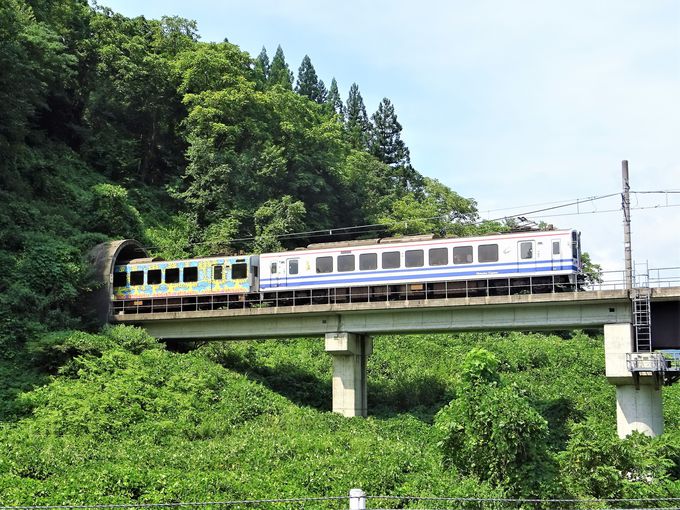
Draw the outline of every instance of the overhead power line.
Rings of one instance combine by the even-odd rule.
[[[486,212],[492,212],[518,209],[543,205],[551,206],[492,218],[483,218],[477,221],[463,224],[465,226],[476,226],[486,223],[499,222],[518,217],[526,217],[533,220],[566,216],[607,213],[620,211],[620,208],[597,211],[580,211],[567,213],[531,216],[536,214],[574,206],[579,207],[586,204],[613,197],[620,196],[620,192],[601,195],[579,198],[565,202],[561,201],[546,202],[520,206],[487,210]],[[363,235],[383,232],[390,227],[412,221],[445,220],[450,219],[449,214],[426,217],[417,217],[389,222],[337,227],[314,230],[285,233],[275,236],[277,240],[313,239],[321,237],[325,238],[343,235]],[[630,191],[634,194],[679,194],[680,190],[652,190]],[[631,210],[653,209],[676,207],[680,205],[666,203],[665,205],[643,206],[631,207]],[[257,236],[247,236],[228,240],[229,243],[254,241]],[[211,241],[197,241],[186,244],[194,246],[211,244]],[[158,247],[147,246],[146,249],[153,249]]]
[[[360,235],[384,231],[387,228],[412,221],[420,221],[450,219],[447,214],[428,217],[416,217],[405,220],[399,220],[390,222],[338,227],[308,231],[286,233],[275,236],[277,240],[311,239],[321,237],[328,237],[353,234]],[[604,195],[587,197],[576,199],[566,203],[550,202],[560,204],[549,207],[532,210],[490,219],[481,219],[475,222],[462,224],[466,226],[474,226],[492,222],[498,222],[517,217],[530,215],[542,212],[573,206],[577,206],[619,195],[621,193],[611,193]],[[230,239],[229,242],[239,242],[254,241],[257,236],[248,236],[239,238]],[[210,240],[187,243],[192,246],[211,244]],[[147,250],[159,247],[147,246]],[[510,209],[516,209],[520,207],[515,207]]]

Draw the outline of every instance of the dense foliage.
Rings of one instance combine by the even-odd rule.
[[[637,435],[621,442],[615,435],[614,390],[603,377],[602,340],[579,333],[567,339],[557,336],[512,334],[429,335],[375,338],[375,350],[368,363],[369,419],[346,419],[330,413],[330,361],[320,340],[265,341],[205,344],[186,353],[169,352],[140,330],[118,327],[96,334],[77,332],[55,334],[30,344],[29,352],[36,365],[55,373],[48,383],[14,397],[16,416],[4,415],[0,430],[0,492],[4,504],[163,502],[341,495],[358,485],[371,494],[461,497],[650,497],[677,496],[680,453],[678,390],[674,387],[665,391],[668,434],[654,440]]]
[[[370,116],[356,83],[343,101],[334,77],[327,88],[306,55],[295,75],[279,46],[271,60],[265,48],[255,59],[232,43],[201,43],[194,22],[172,16],[156,20],[126,17],[82,0],[5,0],[0,3],[0,395],[0,504],[122,503],[341,495],[357,485],[371,493],[449,496],[531,496],[624,497],[680,495],[680,408],[677,387],[664,391],[668,435],[654,440],[636,435],[621,442],[614,433],[614,396],[603,376],[601,339],[512,334],[378,338],[369,365],[369,419],[345,419],[330,413],[330,361],[319,342],[307,340],[204,345],[181,353],[168,350],[137,329],[115,328],[96,333],[83,306],[83,295],[94,285],[83,255],[98,242],[124,237],[138,238],[163,257],[182,257],[234,250],[273,250],[331,238],[290,236],[294,232],[324,231],[338,226],[384,224],[376,230],[356,229],[354,235],[433,233],[444,235],[499,230],[503,224],[476,225],[476,203],[414,169],[393,104],[386,97]]]

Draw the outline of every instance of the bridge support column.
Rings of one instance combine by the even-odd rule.
[[[619,437],[624,438],[635,430],[650,436],[660,435],[664,430],[662,395],[661,389],[656,388],[654,378],[650,376],[640,376],[637,388],[632,374],[628,369],[626,361],[626,355],[633,352],[633,329],[631,324],[609,324],[604,326],[606,375],[610,383],[616,385],[617,413],[617,430]]]
[[[333,358],[332,397],[332,411],[347,417],[367,416],[367,398],[366,365],[367,358],[372,352],[372,339],[368,336],[349,333],[327,333],[325,337],[325,349]]]

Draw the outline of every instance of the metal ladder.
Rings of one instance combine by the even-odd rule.
[[[651,314],[650,301],[651,291],[649,281],[649,273],[648,264],[646,263],[634,264],[634,286],[631,292],[633,323],[635,338],[635,352],[642,353],[647,353],[652,352],[651,329]],[[642,270],[638,271],[638,265]]]
[[[635,352],[652,352],[651,331],[650,297],[651,291],[649,288],[634,288],[632,292],[633,318],[633,323],[635,334]]]

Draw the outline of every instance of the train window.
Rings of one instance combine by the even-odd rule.
[[[288,260],[288,274],[291,275],[297,275],[299,272],[299,268],[298,259],[292,259]]]
[[[552,254],[555,255],[559,255],[560,253],[560,242],[558,241],[553,241],[552,244]]]
[[[448,248],[433,248],[429,250],[428,261],[430,266],[439,266],[448,264]]]
[[[185,267],[183,271],[183,282],[188,283],[193,282],[197,282],[198,280],[198,268],[196,267]]]
[[[177,283],[180,281],[179,268],[170,268],[165,270],[165,283]]]
[[[139,286],[144,284],[144,272],[142,271],[132,271],[130,274],[130,285],[133,286]]]
[[[329,273],[333,272],[333,257],[316,257],[316,273]]]
[[[377,253],[367,253],[365,254],[360,254],[359,260],[359,264],[360,270],[373,270],[377,269]]]
[[[213,280],[222,280],[223,278],[223,266],[221,265],[214,265],[213,268]]]
[[[400,252],[396,251],[390,252],[382,252],[382,268],[387,269],[400,268]]]
[[[253,273],[254,277],[258,277],[259,275],[259,271],[258,266],[253,266]]]
[[[498,244],[488,244],[486,245],[478,245],[478,260],[481,264],[481,262],[494,262],[498,261]]]
[[[247,263],[238,263],[231,266],[231,278],[235,280],[238,279],[245,279],[247,276]]]
[[[520,245],[520,258],[525,260],[533,258],[533,242],[521,242]]]
[[[276,274],[277,272],[277,264],[276,262],[272,262],[270,267],[270,271],[272,274]]]
[[[473,246],[462,246],[460,247],[453,247],[453,264],[468,264],[473,262]]]
[[[127,286],[127,272],[115,272],[113,275],[113,287],[123,287]]]
[[[576,231],[572,231],[572,255],[573,259],[577,259],[578,257],[578,239]]]
[[[340,255],[337,260],[338,272],[346,272],[355,270],[355,255]]]
[[[405,267],[423,267],[424,263],[424,250],[406,250],[405,255]]]
[[[162,280],[161,271],[160,269],[156,269],[152,270],[149,270],[147,274],[147,283],[151,285],[155,285],[160,284]]]

